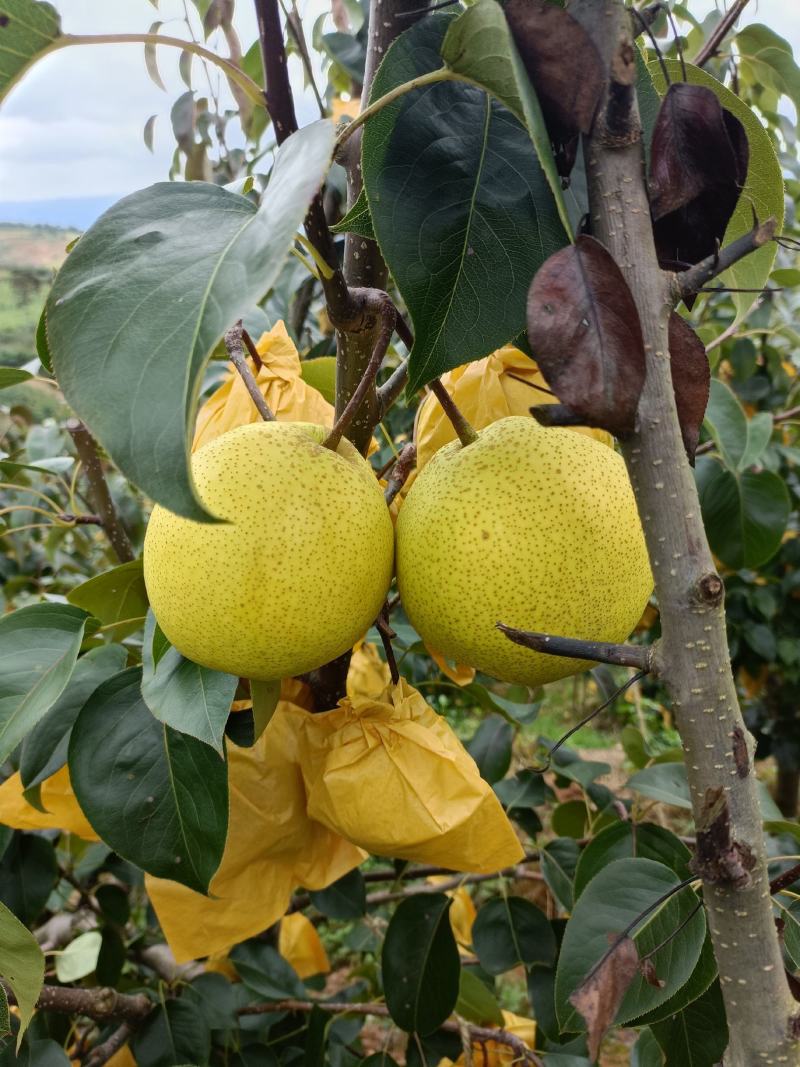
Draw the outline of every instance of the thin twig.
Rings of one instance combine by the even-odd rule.
[[[724,248],[713,254],[686,270],[675,274],[673,288],[676,301],[692,295],[713,278],[718,276],[752,252],[775,238],[778,223],[773,216],[762,223],[754,225],[753,229]]]
[[[267,404],[265,399],[247,362],[244,352],[243,330],[241,320],[225,333],[224,342],[231,361],[242,379],[247,390],[257,410],[264,421],[275,421],[275,416]]]
[[[85,1062],[85,1067],[102,1067],[118,1052],[127,1044],[134,1032],[133,1027],[126,1021],[103,1042],[93,1048]]]
[[[575,639],[513,628],[498,621],[495,626],[512,642],[540,653],[569,658],[574,658],[623,666],[633,667],[646,673],[652,670],[653,664],[654,646],[641,646]]]
[[[75,525],[103,525],[103,521],[100,515],[96,514],[75,514],[67,512],[60,512],[54,517],[60,522]]]
[[[101,524],[120,563],[131,562],[136,558],[131,542],[119,516],[110,493],[95,439],[85,425],[79,419],[71,419],[66,423],[66,428],[73,441],[88,482],[87,498],[101,520]]]
[[[256,372],[260,371],[263,365],[263,362],[255,344],[247,330],[242,328],[242,340],[250,355],[254,362]]]
[[[356,415],[368,391],[373,384],[387,351],[396,322],[396,309],[387,294],[378,290],[368,291],[366,306],[376,312],[381,321],[381,327],[376,340],[371,357],[360,382],[323,444],[327,447],[335,451]]]
[[[435,379],[429,383],[429,390],[435,395],[463,446],[467,447],[478,439],[478,434],[465,418],[442,383],[440,379]]]
[[[408,364],[405,359],[393,372],[390,376],[377,391],[380,412],[382,416],[387,412],[405,387],[408,377]]]
[[[706,42],[694,58],[693,62],[695,66],[702,67],[715,56],[723,40],[750,0],[736,0],[732,7],[723,15],[720,21]]]
[[[391,469],[384,494],[387,505],[391,504],[404,485],[416,463],[417,453],[416,446],[409,441],[402,449],[399,455],[393,463]]]
[[[301,18],[294,1],[292,0],[291,10],[284,9],[287,27],[295,42],[305,71],[307,80],[310,85],[322,118],[326,117],[327,111],[323,100],[316,84],[314,69],[311,60],[306,41]]]
[[[397,663],[393,648],[392,641],[397,635],[390,625],[388,611],[386,603],[384,603],[381,612],[376,620],[375,625],[381,638],[389,667],[393,685],[398,685],[400,677]]]
[[[341,1015],[358,1015],[390,1018],[390,1013],[385,1004],[375,1002],[365,1003],[351,1003],[343,1001],[284,999],[246,1006],[238,1010],[238,1016],[266,1014],[283,1011],[309,1013],[316,1009],[332,1014]],[[515,1062],[531,1064],[535,1067],[544,1067],[544,1063],[538,1055],[529,1049],[522,1039],[501,1028],[492,1028],[466,1024],[471,1040],[476,1043],[496,1042],[507,1046],[514,1052],[517,1058]],[[454,1021],[448,1020],[439,1028],[449,1032],[460,1033],[464,1024]]]

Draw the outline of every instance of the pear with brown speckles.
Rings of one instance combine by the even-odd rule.
[[[623,460],[609,447],[566,429],[544,428],[527,417],[508,417],[479,432],[478,440],[465,447],[456,441],[439,450],[416,479],[399,514],[397,525],[397,578],[404,610],[427,645],[445,656],[505,681],[538,685],[588,669],[589,663],[541,654],[514,644],[495,628],[498,621],[517,628],[576,638],[617,642],[625,639],[639,620],[654,586],[634,497]]]
[[[369,464],[346,439],[335,452],[322,445],[328,430],[311,424],[267,422],[233,429],[199,450],[192,458],[192,471],[199,496],[209,511],[227,522],[198,523],[155,506],[147,530],[144,549],[144,575],[151,606],[166,637],[185,657],[210,668],[257,680],[275,680],[308,672],[343,654],[362,637],[379,613],[391,581],[394,551],[392,522],[379,485]]]

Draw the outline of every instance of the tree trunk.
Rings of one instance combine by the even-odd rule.
[[[646,537],[660,610],[662,632],[657,668],[671,698],[684,750],[698,840],[694,869],[702,879],[706,914],[719,969],[731,1041],[725,1061],[729,1067],[753,1067],[757,1064],[797,1063],[795,1008],[787,986],[772,910],[756,782],[752,760],[753,745],[740,713],[728,652],[723,601],[725,587],[716,572],[704,530],[694,478],[685,453],[672,389],[667,323],[675,301],[673,277],[661,270],[656,258],[645,179],[644,153],[635,92],[636,52],[627,15],[620,0],[576,0],[569,9],[591,34],[608,64],[609,87],[593,131],[584,143],[592,232],[614,256],[634,296],[643,329],[647,373],[638,411],[638,429],[622,447]]]

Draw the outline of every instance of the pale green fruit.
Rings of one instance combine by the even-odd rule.
[[[537,685],[587,669],[589,663],[540,654],[514,644],[496,629],[496,623],[560,636],[619,642],[627,637],[640,618],[653,586],[641,525],[623,459],[605,445],[570,430],[540,427],[531,417],[507,417],[488,426],[467,448],[455,441],[438,451],[417,477],[399,514],[396,528],[398,585],[407,617],[429,647],[451,659],[505,681]]]
[[[208,510],[228,523],[197,523],[156,506],[147,528],[144,550],[144,575],[151,606],[166,637],[186,657],[211,668],[252,679],[273,680],[305,673],[341,655],[363,636],[380,611],[393,574],[393,527],[381,490],[369,464],[346,439],[335,453],[321,444],[328,431],[318,425],[266,422],[236,428],[213,441],[192,456],[192,469],[199,496]]]

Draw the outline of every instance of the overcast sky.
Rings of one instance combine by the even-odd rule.
[[[159,65],[168,92],[160,91],[146,75],[141,44],[69,48],[50,56],[36,66],[14,90],[0,111],[0,201],[27,201],[79,197],[120,196],[166,177],[174,145],[169,125],[169,109],[176,96],[186,89],[177,73],[178,50],[164,47],[159,50]],[[54,0],[67,33],[145,32],[157,17],[166,23],[162,32],[183,33],[180,24],[167,21],[183,14],[183,0],[161,0],[157,12],[150,0]],[[800,54],[800,3],[796,0],[752,0],[743,22],[762,21],[790,40]],[[245,50],[256,37],[252,0],[237,0],[236,24]],[[299,0],[309,36],[314,18],[327,9],[327,0]],[[142,131],[146,118],[157,113],[154,155],[143,146]],[[696,0],[689,5],[694,13],[702,15],[714,6],[714,0]],[[200,71],[195,61],[195,81],[201,89]]]

